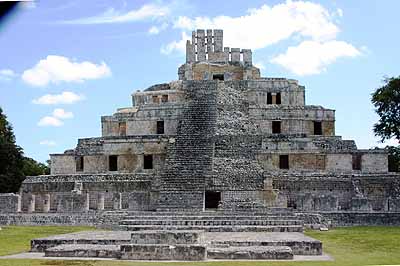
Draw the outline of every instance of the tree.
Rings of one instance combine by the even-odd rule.
[[[375,112],[380,116],[378,123],[375,124],[373,129],[376,136],[380,136],[382,141],[383,142],[394,137],[395,139],[400,140],[400,76],[396,78],[384,78],[385,85],[377,89],[372,95],[372,102],[375,107]]]
[[[15,136],[12,127],[8,121],[6,116],[0,107],[0,193],[17,192],[24,178],[23,171],[22,172],[23,164],[23,152],[22,148],[15,144]]]
[[[33,159],[28,157],[24,157],[23,160],[23,172],[24,176],[35,176],[39,175],[50,174],[50,170],[48,166],[42,163],[38,162]]]
[[[394,138],[399,142],[400,140],[400,76],[398,77],[384,78],[384,86],[377,89],[372,95],[372,100],[376,113],[380,116],[378,123],[375,124],[373,129],[376,136],[380,136],[382,142],[389,139]],[[400,146],[395,147],[393,146],[387,146],[388,154],[389,171],[400,171]]]

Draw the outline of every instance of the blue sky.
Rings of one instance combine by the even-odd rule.
[[[346,139],[355,139],[359,148],[370,148],[378,145],[378,139],[373,135],[372,126],[378,119],[370,102],[370,93],[382,84],[383,76],[399,76],[398,63],[400,59],[398,25],[399,1],[233,1],[186,1],[182,0],[160,1],[85,1],[72,0],[28,2],[22,5],[0,25],[0,104],[13,125],[18,144],[23,147],[26,155],[45,162],[49,153],[61,153],[66,149],[75,148],[78,138],[101,136],[100,116],[112,114],[117,108],[131,106],[131,93],[157,83],[167,82],[177,79],[177,67],[184,62],[183,41],[193,28],[224,28],[224,46],[253,49],[253,62],[262,68],[262,76],[295,78],[306,87],[306,103],[336,109],[336,133]]]

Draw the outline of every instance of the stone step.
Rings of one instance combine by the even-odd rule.
[[[217,226],[171,226],[149,225],[119,225],[118,228],[120,230],[134,231],[145,230],[203,230],[209,232],[303,232],[303,226],[299,225],[275,226],[253,226],[249,225],[237,226],[239,225],[233,226],[230,225],[228,226],[221,225]]]
[[[243,233],[238,235],[232,236],[232,233],[218,233],[218,236],[214,233],[207,233],[207,240],[211,248],[212,247],[235,247],[268,246],[287,246],[291,248],[294,255],[322,255],[322,242],[318,240],[308,237],[301,233],[295,233]]]
[[[170,220],[261,220],[265,221],[288,220],[292,220],[301,221],[295,216],[246,216],[224,215],[216,215],[212,216],[208,215],[206,216],[190,215],[166,215],[161,216],[149,215],[151,216],[143,215],[144,216],[139,215],[135,216],[129,215],[123,217],[123,220],[163,220],[161,221]]]
[[[31,241],[31,252],[45,252],[46,249],[54,247],[61,245],[74,245],[72,244],[81,245],[118,245],[130,243],[131,239],[131,233],[126,231],[84,231],[82,232],[65,234],[33,239]]]
[[[153,225],[176,226],[218,226],[222,225],[225,226],[232,225],[230,226],[241,225],[264,226],[277,225],[302,225],[302,222],[299,220],[191,220],[187,219],[183,220],[176,220],[170,219],[172,220],[121,220],[119,224],[122,225]]]
[[[98,258],[120,258],[120,245],[106,245],[84,244],[63,244],[53,247],[45,249],[45,257],[77,257]]]
[[[258,246],[256,247],[225,247],[215,248],[217,247],[207,249],[207,259],[226,259],[230,260],[234,259],[251,260],[293,260],[293,253],[291,248],[286,246]]]
[[[134,260],[169,260],[192,261],[198,261],[206,259],[207,249],[206,245],[198,244],[179,244],[175,245],[161,244],[128,244],[124,245],[121,245],[120,251],[121,253],[121,259]]]

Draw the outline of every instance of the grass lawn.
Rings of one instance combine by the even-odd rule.
[[[322,241],[324,251],[334,257],[335,261],[315,262],[239,262],[220,262],[166,263],[148,262],[150,263],[138,262],[110,261],[66,261],[44,260],[0,260],[0,266],[37,266],[41,265],[52,266],[119,266],[132,265],[136,266],[143,265],[153,266],[164,265],[181,265],[224,266],[240,266],[249,265],[253,266],[270,265],[282,266],[286,265],[293,266],[302,266],[306,265],[325,266],[378,265],[400,265],[400,227],[353,227],[349,228],[337,228],[327,232],[311,231],[307,231],[306,234]],[[0,255],[19,253],[25,251],[29,250],[29,242],[32,238],[64,233],[67,233],[91,229],[88,227],[59,227],[53,226],[31,227],[17,226],[19,227],[4,227],[0,232]]]

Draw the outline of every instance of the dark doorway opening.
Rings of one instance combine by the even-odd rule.
[[[281,132],[281,121],[272,121],[272,133],[275,134],[280,134]]]
[[[157,121],[157,127],[156,125],[157,129],[157,134],[164,134],[164,121]]]
[[[355,170],[361,170],[362,158],[362,154],[357,153],[352,155],[352,169]]]
[[[289,156],[287,155],[280,155],[279,158],[279,165],[280,169],[289,169]]]
[[[318,121],[314,121],[314,135],[322,135],[322,122]]]
[[[144,155],[144,167],[142,168],[147,169],[153,169],[153,156],[151,155]]]
[[[214,74],[213,76],[213,80],[217,80],[224,81],[224,74]]]
[[[110,155],[109,158],[109,171],[117,171],[118,169],[118,156],[116,155]]]
[[[84,161],[83,156],[80,156],[76,158],[76,172],[82,172],[84,169]]]
[[[219,204],[221,200],[221,192],[211,191],[206,191],[205,194],[205,209],[217,209]]]
[[[281,104],[281,93],[280,92],[276,94],[276,104]]]
[[[267,104],[272,104],[272,94],[271,93],[267,93]]]

